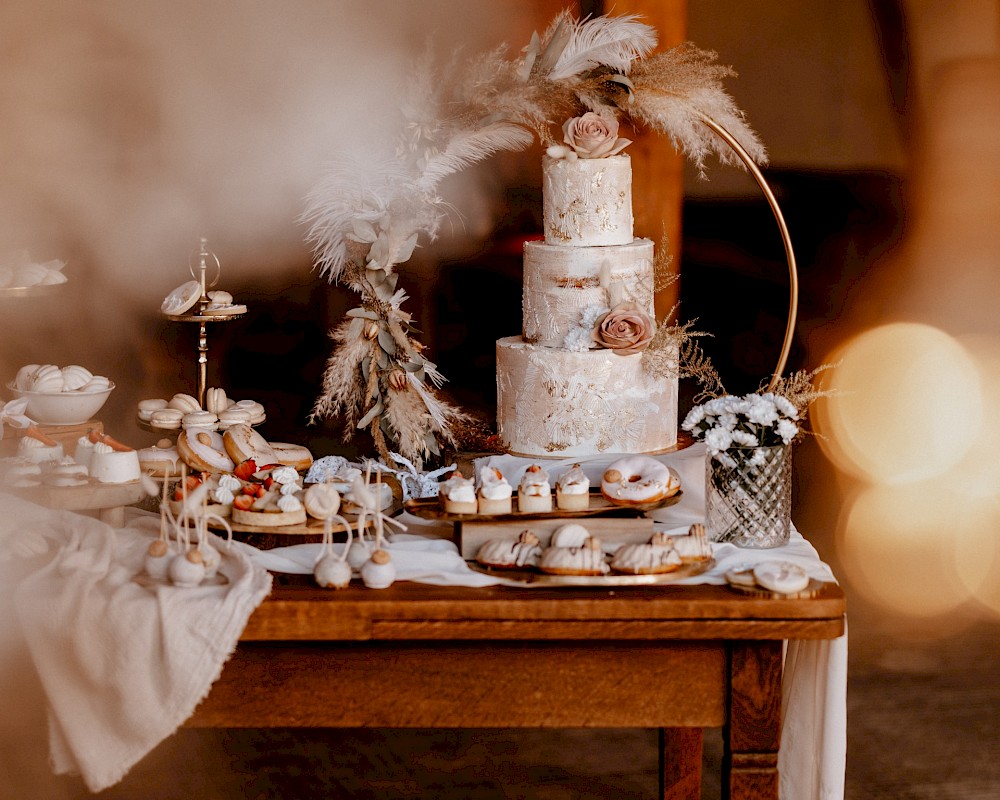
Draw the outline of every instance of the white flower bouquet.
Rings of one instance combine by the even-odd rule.
[[[691,409],[682,423],[682,428],[704,442],[711,457],[732,468],[737,465],[730,451],[734,449],[755,449],[748,466],[763,462],[765,455],[764,448],[790,444],[800,433],[800,413],[795,404],[786,397],[771,392],[750,394],[743,396],[723,396],[712,399]]]

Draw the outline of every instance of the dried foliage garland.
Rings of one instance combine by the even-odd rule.
[[[395,266],[408,260],[422,235],[433,241],[449,208],[438,192],[442,179],[498,152],[525,150],[536,138],[545,145],[555,144],[552,132],[565,120],[586,111],[629,120],[663,134],[703,172],[706,158],[713,153],[725,164],[735,160],[729,148],[701,123],[706,116],[724,126],[760,164],[767,160],[764,148],[721,83],[734,72],[716,63],[716,54],[687,44],[650,56],[657,43],[656,31],[633,15],[579,19],[564,10],[514,58],[504,46],[460,64],[457,58],[437,71],[429,54],[418,66],[401,110],[403,118],[394,160],[382,164],[342,162],[328,170],[308,196],[303,216],[321,277],[345,284],[360,296],[360,304],[330,333],[335,345],[324,375],[323,392],[313,408],[312,420],[341,416],[347,436],[355,429],[368,429],[383,460],[394,450],[419,466],[438,451],[439,442],[453,442],[453,430],[466,416],[438,394],[444,378],[426,357],[402,306],[407,294],[397,287]],[[661,326],[643,361],[655,373],[670,369],[708,381],[717,379],[698,348],[689,325]],[[678,356],[689,366],[680,369]]]

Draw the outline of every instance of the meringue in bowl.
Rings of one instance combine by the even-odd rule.
[[[75,425],[87,422],[102,408],[115,387],[114,383],[109,381],[107,387],[83,388],[71,391],[36,391],[17,388],[12,380],[6,387],[18,398],[27,398],[26,416],[38,423],[50,425]]]

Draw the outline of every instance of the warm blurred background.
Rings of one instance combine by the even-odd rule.
[[[850,595],[851,665],[849,797],[995,797],[1000,780],[996,647],[1000,623],[1000,317],[996,312],[1000,246],[1000,0],[755,0],[631,0],[607,4],[607,11],[645,13],[667,46],[689,38],[740,73],[727,85],[770,151],[767,176],[782,206],[796,249],[803,289],[790,370],[837,363],[828,374],[835,396],[815,407],[813,436],[797,450],[795,523],[833,567]],[[299,218],[305,197],[328,158],[392,146],[399,87],[429,40],[443,56],[460,46],[474,53],[506,41],[516,51],[565,4],[548,0],[202,0],[6,0],[0,7],[0,259],[25,248],[36,260],[64,259],[69,282],[57,296],[0,301],[0,377],[6,383],[24,363],[81,364],[119,383],[102,415],[107,430],[138,445],[156,439],[132,423],[136,401],[194,389],[196,332],[159,315],[162,297],[188,278],[188,258],[203,235],[222,262],[222,287],[251,308],[247,317],[210,330],[209,383],[266,403],[270,438],[310,442],[318,456],[342,449],[336,425],[305,426],[328,351],[327,331],[353,299],[316,278]],[[715,335],[708,348],[732,392],[750,391],[773,370],[785,325],[787,268],[773,217],[751,178],[713,163],[706,182],[683,169],[664,141],[643,137],[636,143],[638,233],[657,240],[666,228],[680,274],[681,314]],[[402,281],[419,325],[458,402],[487,415],[493,410],[493,341],[520,328],[520,241],[539,230],[538,151],[494,158],[445,186],[461,215],[404,267]],[[963,763],[944,769],[952,787],[921,793],[893,782],[909,771],[914,787],[942,774],[942,753]],[[935,755],[905,749],[918,740],[953,743]],[[963,736],[983,745],[973,754],[957,744]],[[886,747],[862,752],[859,742],[875,738]],[[583,12],[602,12],[601,2],[582,2]],[[917,706],[925,713],[917,720],[898,715]]]

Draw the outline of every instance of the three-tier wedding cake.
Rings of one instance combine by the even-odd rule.
[[[530,456],[570,457],[619,452],[648,453],[669,449],[677,443],[677,378],[654,377],[643,365],[643,352],[654,331],[654,248],[651,240],[634,237],[631,195],[631,160],[627,154],[580,158],[571,148],[556,146],[543,159],[543,209],[544,241],[531,241],[525,244],[521,335],[496,341],[498,434],[510,452]]]

